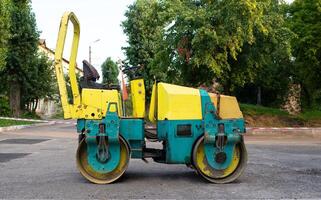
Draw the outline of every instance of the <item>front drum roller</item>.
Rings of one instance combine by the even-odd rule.
[[[127,142],[121,137],[119,137],[120,149],[120,160],[118,165],[113,171],[106,173],[102,173],[94,170],[90,165],[87,160],[87,147],[86,140],[84,137],[82,140],[79,144],[77,151],[76,157],[77,167],[81,174],[88,180],[93,183],[100,184],[106,184],[114,182],[122,176],[126,170],[128,166],[130,155],[130,151]]]
[[[202,177],[211,182],[221,184],[233,182],[235,180],[241,175],[246,167],[247,163],[247,152],[243,140],[236,144],[233,153],[233,158],[231,163],[226,169],[222,170],[218,170],[211,167],[207,161],[204,149],[204,137],[200,137],[194,146],[193,151],[193,163],[197,171]]]

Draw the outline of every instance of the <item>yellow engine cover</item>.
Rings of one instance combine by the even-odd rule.
[[[108,90],[92,89],[84,88],[83,90],[82,88],[81,99],[81,105],[77,107],[73,107],[72,112],[73,110],[73,118],[82,119],[100,119],[106,115],[107,108],[107,104],[111,102],[116,102],[118,106],[118,115],[122,117],[122,112],[121,101],[119,93],[117,90]]]
[[[219,117],[222,119],[238,119],[243,118],[243,115],[239,107],[238,101],[237,101],[236,97],[232,96],[220,95],[220,100]],[[218,96],[217,94],[209,93],[210,97],[216,108],[217,108]]]
[[[186,87],[169,84],[163,83],[158,83],[158,95],[157,102],[158,106],[157,110],[158,114],[158,120],[166,120],[164,119],[173,120],[193,120],[202,119],[201,101],[200,94],[199,90],[197,89]]]
[[[156,84],[154,84],[153,89],[149,113],[149,118],[151,122],[156,122],[156,118],[158,120],[198,120],[202,119],[202,109],[201,98],[199,89],[197,89],[175,85],[163,83],[158,83],[156,89]],[[220,100],[219,117],[222,119],[236,119],[243,118],[242,112],[240,110],[236,97],[223,95],[220,95]],[[210,97],[216,108],[217,108],[218,95],[209,93]]]

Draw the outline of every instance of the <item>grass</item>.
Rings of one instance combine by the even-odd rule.
[[[317,127],[321,127],[321,111],[317,110],[308,110],[301,113],[297,115],[292,115],[287,113],[287,112],[280,109],[261,106],[246,104],[239,104],[242,111],[249,126],[278,127],[295,127],[300,126]]]
[[[36,122],[22,121],[12,120],[4,119],[0,119],[0,127],[14,126],[17,125],[28,125],[33,124]]]
[[[266,107],[262,106],[253,105],[249,104],[240,104],[240,108],[242,112],[246,115],[263,115],[280,116],[289,116],[289,114],[285,111],[275,108]]]
[[[307,110],[309,111],[304,111],[304,112],[298,115],[298,117],[302,119],[307,121],[312,120],[321,120],[321,111],[319,110]]]

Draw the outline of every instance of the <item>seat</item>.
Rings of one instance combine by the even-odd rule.
[[[95,82],[98,80],[99,80],[100,76],[96,69],[95,69],[93,65],[92,65],[88,62],[89,61],[83,60],[83,71],[84,77],[83,75],[80,79],[80,88],[101,89],[114,89],[119,91],[120,89],[119,85],[110,85],[110,86]]]

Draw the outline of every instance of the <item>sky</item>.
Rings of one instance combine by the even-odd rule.
[[[128,6],[134,2],[134,0],[32,0],[32,7],[35,14],[38,28],[39,31],[41,31],[40,38],[45,40],[48,48],[55,49],[61,17],[65,11],[71,11],[75,13],[80,22],[80,40],[77,60],[78,66],[82,66],[82,60],[88,60],[89,55],[89,46],[92,46],[92,63],[97,69],[100,74],[101,72],[101,65],[107,57],[111,57],[115,62],[119,59],[124,59],[125,57],[121,48],[127,45],[126,38],[120,25],[123,20],[125,20],[124,14]],[[64,57],[69,59],[72,35],[72,24],[70,24],[64,53]],[[290,3],[294,0],[285,0]],[[93,42],[99,40],[98,42]]]

